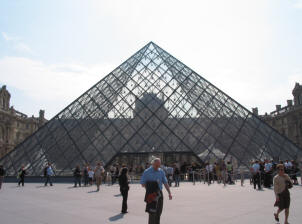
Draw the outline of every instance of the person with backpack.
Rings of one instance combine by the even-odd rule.
[[[231,162],[229,161],[228,161],[226,166],[227,172],[227,177],[228,175],[227,179],[227,183],[230,184],[234,184],[234,183],[232,179],[233,170],[233,166]]]
[[[18,185],[19,187],[22,183],[22,187],[24,187],[25,178],[26,174],[26,171],[24,165],[22,165],[18,172],[18,177],[17,177],[19,180]]]
[[[146,190],[145,198],[146,206],[146,210],[149,214],[149,219],[148,223],[151,224],[160,224],[160,219],[163,209],[163,194],[162,190],[164,185],[167,191],[169,196],[169,200],[172,200],[172,196],[168,182],[164,172],[160,167],[161,167],[161,162],[160,158],[155,158],[152,162],[152,166],[151,166],[145,170],[141,178],[140,183]]]
[[[0,189],[1,191],[3,180],[4,180],[5,172],[5,168],[4,170],[3,165],[0,165]]]
[[[51,164],[52,163],[48,163],[46,167],[44,169],[44,176],[46,180],[45,181],[45,185],[46,187],[49,181],[51,187],[52,186],[53,186],[51,178],[54,174]]]

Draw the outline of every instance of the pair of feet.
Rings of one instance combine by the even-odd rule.
[[[277,213],[274,213],[275,220],[278,222],[279,222],[279,218]],[[284,223],[285,224],[289,224],[286,220]]]
[[[121,211],[122,214],[124,214],[128,213],[128,211]]]

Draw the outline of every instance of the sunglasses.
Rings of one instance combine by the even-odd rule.
[[[284,171],[284,169],[279,169],[279,171]]]

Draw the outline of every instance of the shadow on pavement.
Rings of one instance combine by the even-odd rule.
[[[98,190],[95,190],[91,191],[86,192],[88,193],[94,193],[98,192]]]
[[[111,222],[116,221],[123,218],[124,216],[125,215],[121,213],[119,214],[118,214],[109,218],[110,223]]]
[[[123,195],[119,194],[115,194],[117,195],[114,195],[114,197],[121,197]]]

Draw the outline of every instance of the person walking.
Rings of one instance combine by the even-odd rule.
[[[2,184],[4,180],[5,172],[6,174],[4,167],[3,169],[3,165],[0,165],[0,191],[2,187]]]
[[[88,174],[89,166],[90,165],[86,164],[83,169],[83,174],[84,184],[85,188],[89,183],[89,175]]]
[[[226,166],[227,172],[227,177],[228,175],[227,182],[229,184],[234,184],[233,180],[232,179],[233,170],[233,166],[231,162],[232,161],[228,161]]]
[[[146,188],[146,191],[145,200],[147,203],[146,210],[149,214],[149,219],[148,224],[160,224],[160,217],[162,213],[163,207],[163,194],[162,190],[163,186],[162,187],[163,183],[169,195],[169,200],[172,200],[172,196],[164,171],[160,168],[161,164],[161,160],[159,158],[155,158],[152,162],[152,166],[151,166],[145,170],[141,178],[140,182],[142,186],[142,187]]]
[[[18,185],[19,187],[22,183],[22,187],[24,187],[24,185],[26,173],[25,167],[22,165],[18,173],[18,178],[19,180]]]
[[[80,188],[81,186],[81,172],[80,167],[81,166],[77,165],[74,171],[74,187],[77,187],[78,184]]]
[[[285,220],[284,224],[289,224],[288,221],[289,214],[290,200],[290,193],[288,189],[292,188],[293,185],[289,176],[285,172],[285,168],[283,164],[279,164],[277,167],[278,173],[274,178],[274,189],[276,200],[275,204],[278,208],[277,213],[274,213],[275,220],[279,223],[279,215],[284,209],[285,211]]]
[[[173,176],[173,171],[174,173],[173,167],[167,166],[166,169],[166,173],[169,186],[170,188],[172,186]]]
[[[111,183],[113,186],[116,180],[116,175],[115,177],[116,172],[116,168],[114,165],[110,167],[111,182]]]
[[[264,187],[269,188],[271,188],[271,178],[272,168],[272,164],[267,160],[265,160],[264,169],[265,174],[264,177]]]
[[[91,186],[93,183],[94,172],[91,168],[91,167],[88,168],[89,183]]]
[[[258,185],[258,190],[262,189],[261,188],[260,172],[260,166],[258,161],[255,161],[252,166],[251,169],[253,177],[254,190],[255,188],[256,190],[256,185]]]
[[[46,187],[49,181],[51,187],[52,186],[53,186],[51,178],[54,174],[51,164],[52,163],[48,163],[46,167],[44,169],[44,175],[46,179],[45,184]]]
[[[222,180],[221,169],[221,167],[219,163],[215,162],[215,172],[218,184],[219,183],[220,184]]]
[[[173,173],[175,183],[175,187],[179,187],[180,179],[180,171],[177,165],[175,163],[174,168],[174,175]]]
[[[123,167],[121,171],[121,173],[118,178],[118,180],[120,187],[120,191],[122,195],[123,199],[122,204],[122,208],[121,213],[126,214],[124,213],[128,213],[127,208],[128,210],[127,203],[129,187],[129,186],[128,167]]]
[[[104,169],[101,163],[99,162],[98,162],[96,167],[94,171],[95,180],[97,187],[97,191],[99,191],[101,183],[102,177],[103,174],[105,170]]]
[[[211,168],[210,163],[206,163],[206,166],[207,180],[209,186],[211,183],[212,177],[211,179],[212,175],[211,172]]]

